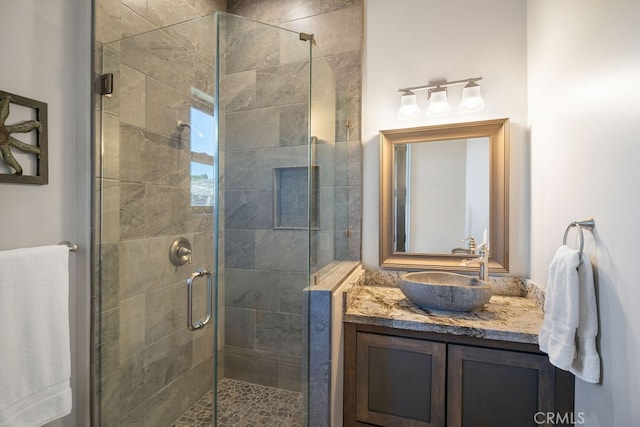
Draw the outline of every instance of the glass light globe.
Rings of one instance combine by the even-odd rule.
[[[444,116],[450,113],[450,108],[447,97],[447,93],[446,88],[437,88],[431,91],[429,101],[429,105],[427,111],[427,115],[431,117],[435,117]]]
[[[462,113],[468,113],[475,112],[479,111],[483,109],[485,104],[483,99],[481,95],[480,87],[477,83],[473,82],[469,82],[463,89],[462,94],[462,99],[458,111]]]
[[[417,96],[412,91],[408,91],[402,94],[401,100],[401,104],[400,108],[398,112],[398,120],[408,120],[416,118],[420,116],[420,110],[417,104]]]

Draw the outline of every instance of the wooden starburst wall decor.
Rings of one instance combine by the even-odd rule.
[[[0,90],[0,182],[48,185],[48,171],[47,104],[42,102],[6,92]],[[19,114],[30,116],[32,119],[22,120],[13,117],[11,109],[17,110]]]

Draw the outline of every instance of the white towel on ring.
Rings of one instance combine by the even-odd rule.
[[[570,372],[587,382],[598,383],[600,376],[600,361],[595,344],[595,339],[598,333],[598,322],[592,266],[587,255],[583,253],[581,262],[579,252],[563,245],[557,251],[551,263],[545,297],[544,309],[545,313],[542,327],[539,333],[539,348],[548,354],[550,362],[557,367]]]
[[[69,290],[68,246],[50,246],[4,251],[0,251],[0,427],[32,427],[39,426],[70,413],[72,403],[70,382]]]

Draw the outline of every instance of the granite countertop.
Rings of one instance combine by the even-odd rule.
[[[490,301],[482,308],[468,313],[460,312],[423,310],[406,298],[399,288],[387,286],[372,286],[366,285],[351,287],[345,299],[344,322],[383,326],[400,329],[470,336],[503,341],[537,344],[538,335],[543,319],[543,310],[535,299],[522,296],[493,295]]]

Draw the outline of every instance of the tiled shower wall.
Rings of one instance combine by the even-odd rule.
[[[220,221],[224,234],[224,276],[225,286],[224,373],[226,377],[272,386],[296,390],[301,390],[303,345],[303,289],[308,286],[309,233],[306,228],[308,146],[309,74],[309,47],[292,33],[244,19],[228,17],[221,24],[225,53],[221,63],[221,118],[224,136],[220,140],[220,158],[224,173],[220,186],[224,216]],[[276,220],[278,210],[283,210],[298,218],[295,222]],[[276,200],[286,203],[278,209]]]
[[[190,32],[186,26],[162,33],[144,35],[134,43],[117,40],[227,9],[226,1],[96,0],[96,32],[97,70],[101,70],[104,51],[105,70],[116,74],[117,91],[113,99],[106,100],[103,112],[97,102],[97,124],[104,117],[104,227],[102,259],[102,290],[94,304],[99,315],[98,333],[100,406],[104,426],[124,422],[141,422],[154,427],[179,414],[195,396],[210,387],[211,333],[186,333],[184,314],[186,310],[181,285],[195,266],[207,266],[211,259],[211,224],[205,217],[180,208],[188,205],[188,148],[174,131],[177,119],[188,121],[188,107],[192,105],[207,109],[186,90],[190,81],[195,81],[207,93],[212,93],[213,75],[205,55],[196,51],[215,39],[203,26]],[[333,249],[336,259],[360,259],[361,175],[360,120],[361,79],[360,56],[362,29],[361,1],[342,0],[258,1],[229,1],[229,12],[316,35],[317,42],[336,75],[336,109],[333,195],[335,208]],[[309,281],[304,270],[287,271],[291,265],[307,265],[307,253],[297,251],[283,258],[279,252],[267,251],[253,261],[269,264],[275,273],[269,276],[232,266],[243,264],[247,240],[225,239],[226,280],[238,284],[228,288],[220,320],[227,318],[225,336],[238,357],[227,362],[229,375],[292,389],[299,388],[301,310],[300,285]],[[300,134],[298,125],[307,111],[290,101],[280,106],[279,143],[306,158],[297,142],[307,134]],[[172,238],[185,234],[195,243],[194,265],[175,268],[166,264],[166,251]],[[275,246],[296,238],[285,230],[273,233],[257,232],[258,243]],[[222,211],[221,223],[247,220],[257,231],[259,218],[272,219],[272,214],[243,217],[242,211]],[[220,202],[240,206],[252,195],[243,190],[224,196]],[[227,181],[234,174],[251,174],[255,163],[244,161],[227,170]],[[242,286],[247,280],[279,291],[253,293]],[[266,359],[254,358],[256,346],[263,348]],[[252,366],[251,373],[234,371],[234,366]],[[168,415],[160,402],[172,400]],[[143,46],[155,52],[148,56],[141,55]],[[165,67],[168,62],[182,64],[177,69]],[[142,209],[152,213],[151,218],[138,215]],[[258,210],[270,205],[256,199]],[[258,321],[265,334],[255,334]],[[256,276],[241,280],[233,274]],[[257,376],[275,368],[265,379]],[[247,310],[234,318],[234,309]],[[235,84],[244,85],[242,72]],[[165,158],[169,167],[158,162]],[[233,128],[232,118],[225,126]],[[241,130],[252,132],[253,126]]]
[[[302,380],[304,288],[308,285],[309,255],[314,270],[333,260],[360,259],[360,143],[359,139],[361,4],[352,2],[306,2],[304,6],[285,2],[229,2],[228,7],[231,13],[299,31],[316,33],[317,42],[334,74],[331,81],[331,113],[336,122],[331,124],[332,135],[318,142],[315,164],[319,165],[320,230],[313,232],[308,253],[308,231],[278,226],[278,210],[273,202],[283,198],[274,191],[274,175],[295,176],[295,167],[307,165],[308,64],[304,60],[308,47],[291,47],[292,43],[299,44],[296,34],[286,38],[276,30],[248,22],[235,22],[230,29],[226,62],[220,65],[227,83],[222,90],[225,130],[224,226],[225,238],[225,376],[268,385],[298,390]],[[313,64],[313,78],[321,77],[322,65],[319,61]],[[288,201],[299,199],[300,195],[288,194]],[[303,205],[308,202],[304,193]]]
[[[336,90],[335,159],[335,226],[336,231],[335,248],[335,260],[360,260],[361,225],[362,175],[360,130],[361,126],[361,50],[363,32],[362,25],[362,0],[227,0],[227,12],[295,31],[314,34],[318,47],[328,62],[335,76]]]
[[[102,233],[96,240],[102,244],[96,261],[101,279],[93,301],[96,323],[96,355],[94,368],[98,398],[96,415],[101,426],[132,425],[153,427],[169,425],[198,398],[211,389],[213,334],[211,327],[195,334],[186,329],[185,279],[198,267],[213,268],[213,221],[210,213],[192,209],[190,203],[190,149],[189,132],[177,132],[177,120],[189,121],[190,106],[212,114],[212,104],[192,95],[191,87],[213,96],[214,81],[215,29],[213,17],[192,21],[157,31],[153,29],[212,13],[227,6],[222,1],[175,2],[171,1],[126,1],[97,0],[96,5],[96,70],[115,74],[114,96],[96,101],[96,128],[102,131],[102,148],[98,137],[96,153],[103,153],[97,161],[97,178],[103,177],[102,186],[96,181],[97,203],[102,202]],[[177,268],[169,263],[168,250],[173,238],[186,236],[193,245],[193,262]],[[200,303],[195,310],[201,314],[204,308]],[[198,282],[198,292],[204,291],[203,283]]]

